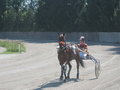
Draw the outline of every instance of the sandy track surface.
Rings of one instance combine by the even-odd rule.
[[[80,68],[80,81],[76,82],[76,65],[75,61],[70,62],[72,63],[71,79],[69,80],[65,83],[63,81],[59,81],[60,71],[60,66],[57,57],[56,49],[57,43],[50,41],[52,42],[47,41],[43,42],[39,41],[34,42],[30,41],[26,41],[25,44],[27,47],[27,51],[26,53],[18,54],[13,54],[9,55],[0,54],[0,90],[120,90],[120,45],[102,43],[89,43],[89,50],[92,55],[97,58],[100,59],[101,63],[101,74],[99,78],[100,79],[95,79],[94,64],[92,61],[84,61],[86,66],[86,68]]]

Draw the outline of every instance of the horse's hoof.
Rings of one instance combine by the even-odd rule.
[[[60,80],[63,80],[63,77],[60,77]]]
[[[75,81],[78,82],[81,80],[77,78]]]
[[[59,79],[61,81],[64,79]]]
[[[66,83],[66,79],[64,79],[64,83]]]
[[[69,75],[68,77],[67,75],[67,79],[70,79]]]

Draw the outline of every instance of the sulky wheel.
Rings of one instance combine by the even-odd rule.
[[[98,78],[100,74],[100,61],[99,61],[95,63],[95,75],[97,79],[98,79]]]

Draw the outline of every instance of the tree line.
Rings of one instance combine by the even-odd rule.
[[[83,31],[92,32],[97,32],[101,31],[103,32],[107,32],[112,31],[110,32],[119,31],[120,29],[120,0],[0,0],[0,31],[3,32],[15,31],[24,32],[33,31],[35,32],[40,31],[44,32],[45,31],[53,32],[58,32],[62,31],[67,32],[85,32]]]

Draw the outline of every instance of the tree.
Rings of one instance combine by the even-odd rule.
[[[89,31],[119,31],[120,25],[120,0],[0,0],[0,30],[3,31],[61,31],[70,32]]]
[[[6,9],[6,0],[0,0],[0,31],[3,27],[3,21],[2,21],[4,13]]]
[[[82,0],[75,0],[77,1],[69,0],[58,0],[60,1],[54,0],[40,0],[39,3],[39,5],[36,15],[37,24],[39,28],[42,28],[46,30],[53,31],[62,31],[67,30],[65,31],[70,31],[74,30],[76,25],[74,25],[78,22],[76,21],[80,21],[77,19],[81,19],[80,17],[83,12],[84,12],[83,8],[83,6],[85,10],[85,6],[86,7],[84,3],[87,3]],[[82,12],[80,11],[83,10]]]

